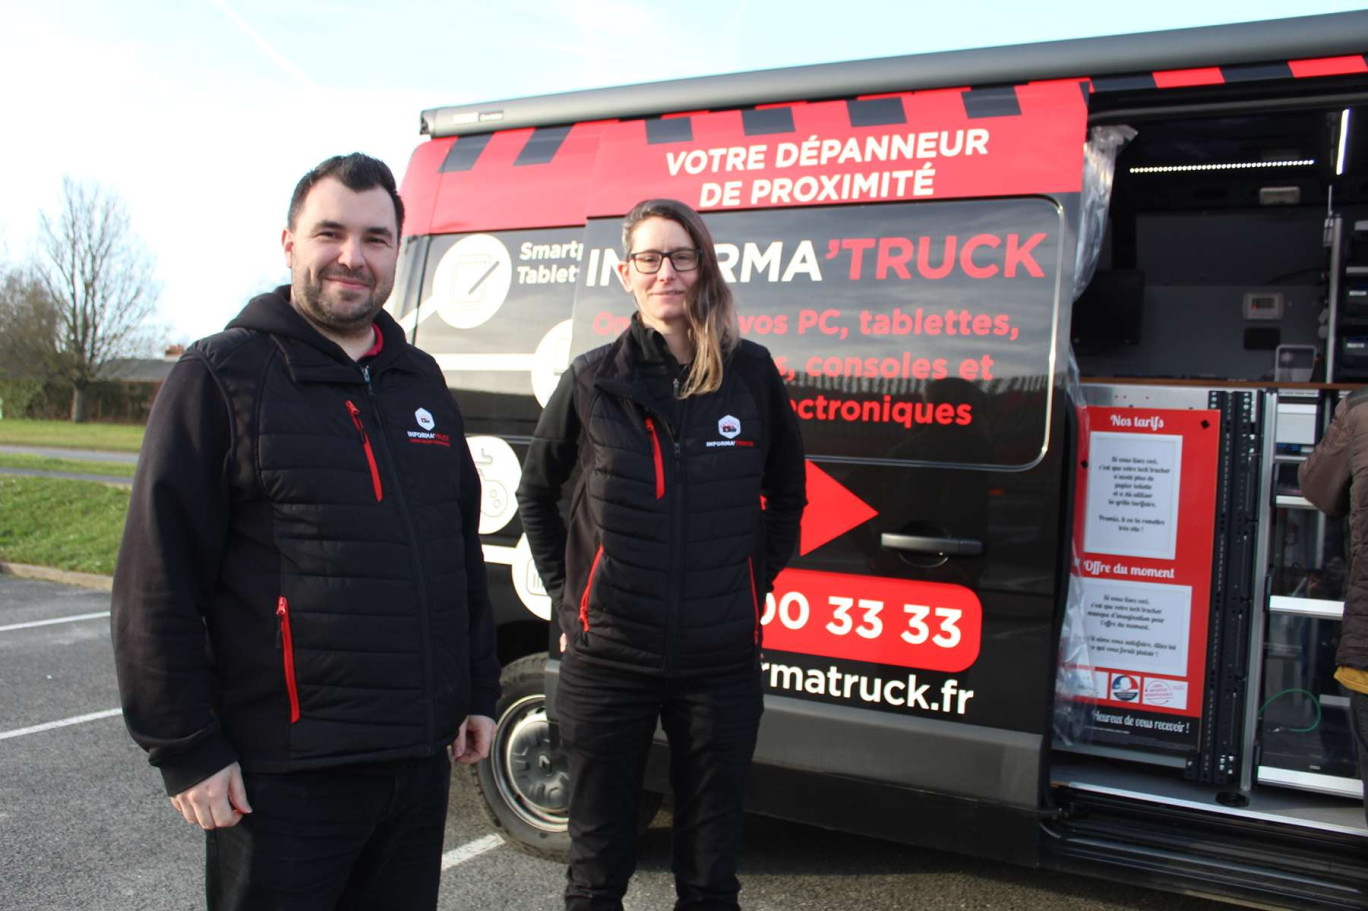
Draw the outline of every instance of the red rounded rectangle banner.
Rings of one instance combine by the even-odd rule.
[[[768,649],[934,671],[957,672],[969,668],[979,656],[982,627],[982,606],[975,592],[963,586],[880,577],[789,569],[778,575],[773,592],[767,595],[762,616],[764,646]]]

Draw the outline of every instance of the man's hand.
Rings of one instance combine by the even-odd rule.
[[[496,726],[494,719],[478,715],[469,715],[461,725],[455,742],[452,749],[454,759],[461,764],[473,764],[487,757],[489,752]]]
[[[235,762],[208,778],[170,798],[172,805],[182,814],[186,821],[195,824],[206,830],[231,827],[237,824],[245,814],[251,813],[239,764]]]

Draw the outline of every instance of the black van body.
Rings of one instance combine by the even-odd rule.
[[[552,724],[556,665],[549,601],[540,589],[510,495],[541,404],[571,356],[613,338],[632,309],[613,276],[621,215],[641,197],[676,196],[705,212],[738,298],[743,333],[769,347],[787,380],[809,452],[809,505],[799,555],[765,604],[767,710],[754,762],[753,811],[847,831],[1279,908],[1348,908],[1368,905],[1368,833],[1326,651],[1337,621],[1329,582],[1337,533],[1304,509],[1289,481],[1338,394],[1368,376],[1368,304],[1360,304],[1368,241],[1368,12],[775,70],[428,110],[402,189],[410,215],[391,312],[442,365],[463,409],[486,491],[482,524],[507,673],[495,757],[478,772],[495,823],[524,848],[554,855],[564,844],[564,780]],[[1171,421],[1196,412],[1182,467],[1191,485],[1200,448],[1211,479],[1174,495],[1177,534],[1204,538],[1197,583],[1142,591],[1193,593],[1174,663],[1110,672],[1081,698],[1062,683],[1080,665],[1062,654],[1081,584],[1089,453],[1116,442],[1097,431],[1152,414]],[[1316,727],[1303,732],[1301,692],[1315,700]],[[651,785],[665,791],[664,764],[652,763]],[[1287,560],[1314,537],[1314,558]],[[1165,579],[1162,561],[1140,570]]]

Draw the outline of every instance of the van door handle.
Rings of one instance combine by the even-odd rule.
[[[983,554],[983,542],[971,539],[920,536],[888,533],[882,533],[880,540],[881,546],[890,549],[913,553],[947,556],[977,556]]]

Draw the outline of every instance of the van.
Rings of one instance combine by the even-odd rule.
[[[1344,533],[1301,498],[1295,475],[1339,396],[1368,378],[1368,12],[743,73],[428,110],[401,189],[409,213],[391,312],[442,367],[461,406],[484,487],[480,522],[505,671],[494,750],[475,772],[494,825],[524,850],[554,857],[564,852],[567,778],[553,721],[557,655],[551,608],[522,533],[513,494],[538,414],[572,356],[615,338],[633,311],[615,276],[622,215],[643,197],[677,197],[704,212],[737,299],[743,335],[767,346],[786,381],[808,454],[808,501],[798,554],[764,602],[762,671],[767,694],[749,801],[751,811],[817,826],[1275,908],[1360,908],[1368,904],[1368,836],[1344,693],[1332,679],[1345,571]],[[668,776],[655,755],[647,786],[664,793]]]

